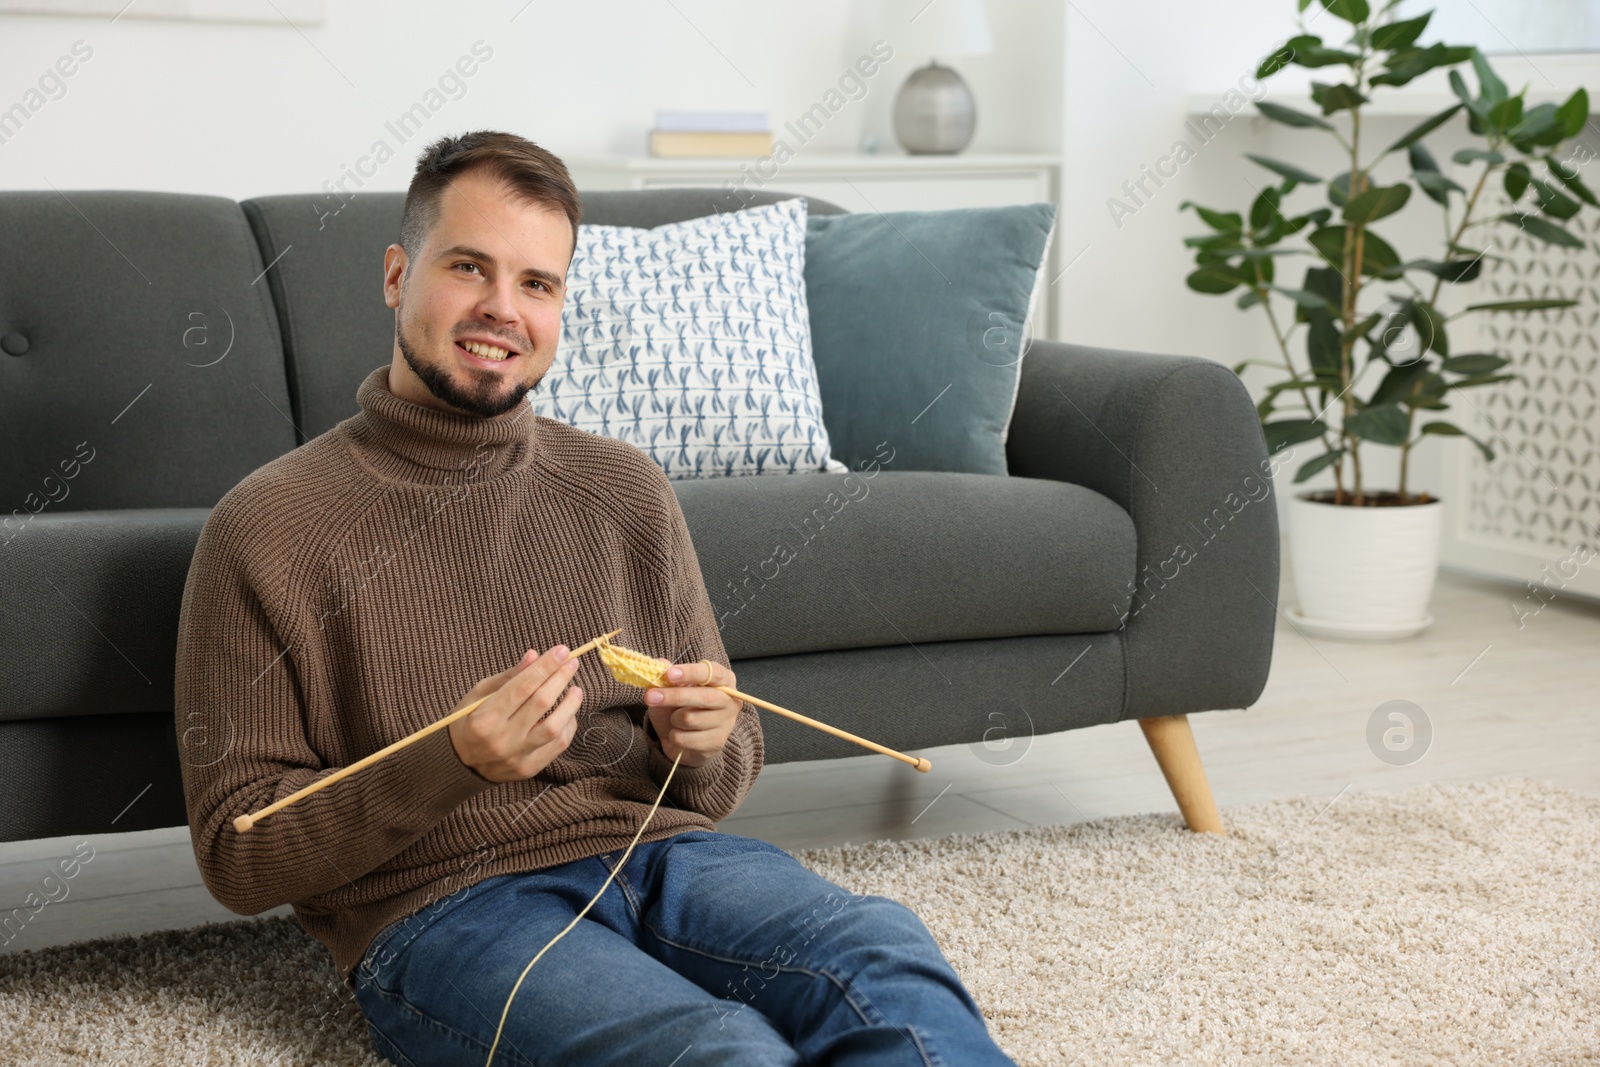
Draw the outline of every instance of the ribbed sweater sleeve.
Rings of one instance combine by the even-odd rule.
[[[667,795],[677,804],[718,821],[728,816],[742,801],[753,786],[765,759],[759,709],[745,700],[724,748],[716,757],[697,768],[679,764]],[[674,607],[674,624],[678,650],[673,662],[692,664],[703,658],[725,666],[730,666],[685,518],[664,474],[659,483],[665,495]],[[646,730],[651,743],[650,774],[659,787],[672,766],[653,730]]]
[[[234,817],[257,810],[339,769],[324,765],[307,741],[297,646],[303,621],[284,607],[276,578],[287,573],[297,539],[292,530],[273,526],[294,521],[292,516],[265,515],[246,522],[223,498],[202,529],[187,578],[180,613],[175,692],[183,781],[195,854],[205,884],[217,900],[236,913],[252,915],[283,904],[314,897],[371,871],[425,835],[463,800],[494,785],[460,762],[446,729],[438,731],[386,759],[273,814],[241,834],[232,825]]]

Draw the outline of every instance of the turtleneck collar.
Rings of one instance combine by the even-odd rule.
[[[373,369],[356,390],[360,412],[349,420],[349,437],[361,460],[380,475],[396,481],[427,485],[448,485],[494,479],[528,467],[540,449],[535,415],[526,400],[501,416],[490,418],[447,412],[399,398],[388,387],[390,366],[386,364]]]

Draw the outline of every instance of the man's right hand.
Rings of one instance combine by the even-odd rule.
[[[452,710],[456,710],[488,696],[474,711],[450,724],[448,730],[458,758],[478,775],[492,782],[518,781],[533,777],[557,758],[570,744],[576,732],[576,713],[582,698],[582,689],[574,685],[557,705],[556,700],[575,672],[580,658],[570,658],[567,646],[559,644],[536,658],[531,648],[512,668],[479,681]]]

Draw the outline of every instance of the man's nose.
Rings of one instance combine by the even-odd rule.
[[[480,309],[487,316],[503,324],[514,322],[516,317],[515,303],[516,293],[514,279],[503,282],[497,282],[490,286],[480,301]]]

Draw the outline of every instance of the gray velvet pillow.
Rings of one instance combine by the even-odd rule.
[[[833,456],[857,471],[886,444],[893,449],[893,469],[1006,474],[1005,444],[1018,387],[1026,321],[1035,285],[1043,285],[1043,267],[1057,209],[1053,203],[930,211],[877,212],[808,217],[804,274],[813,350],[823,414]]]

